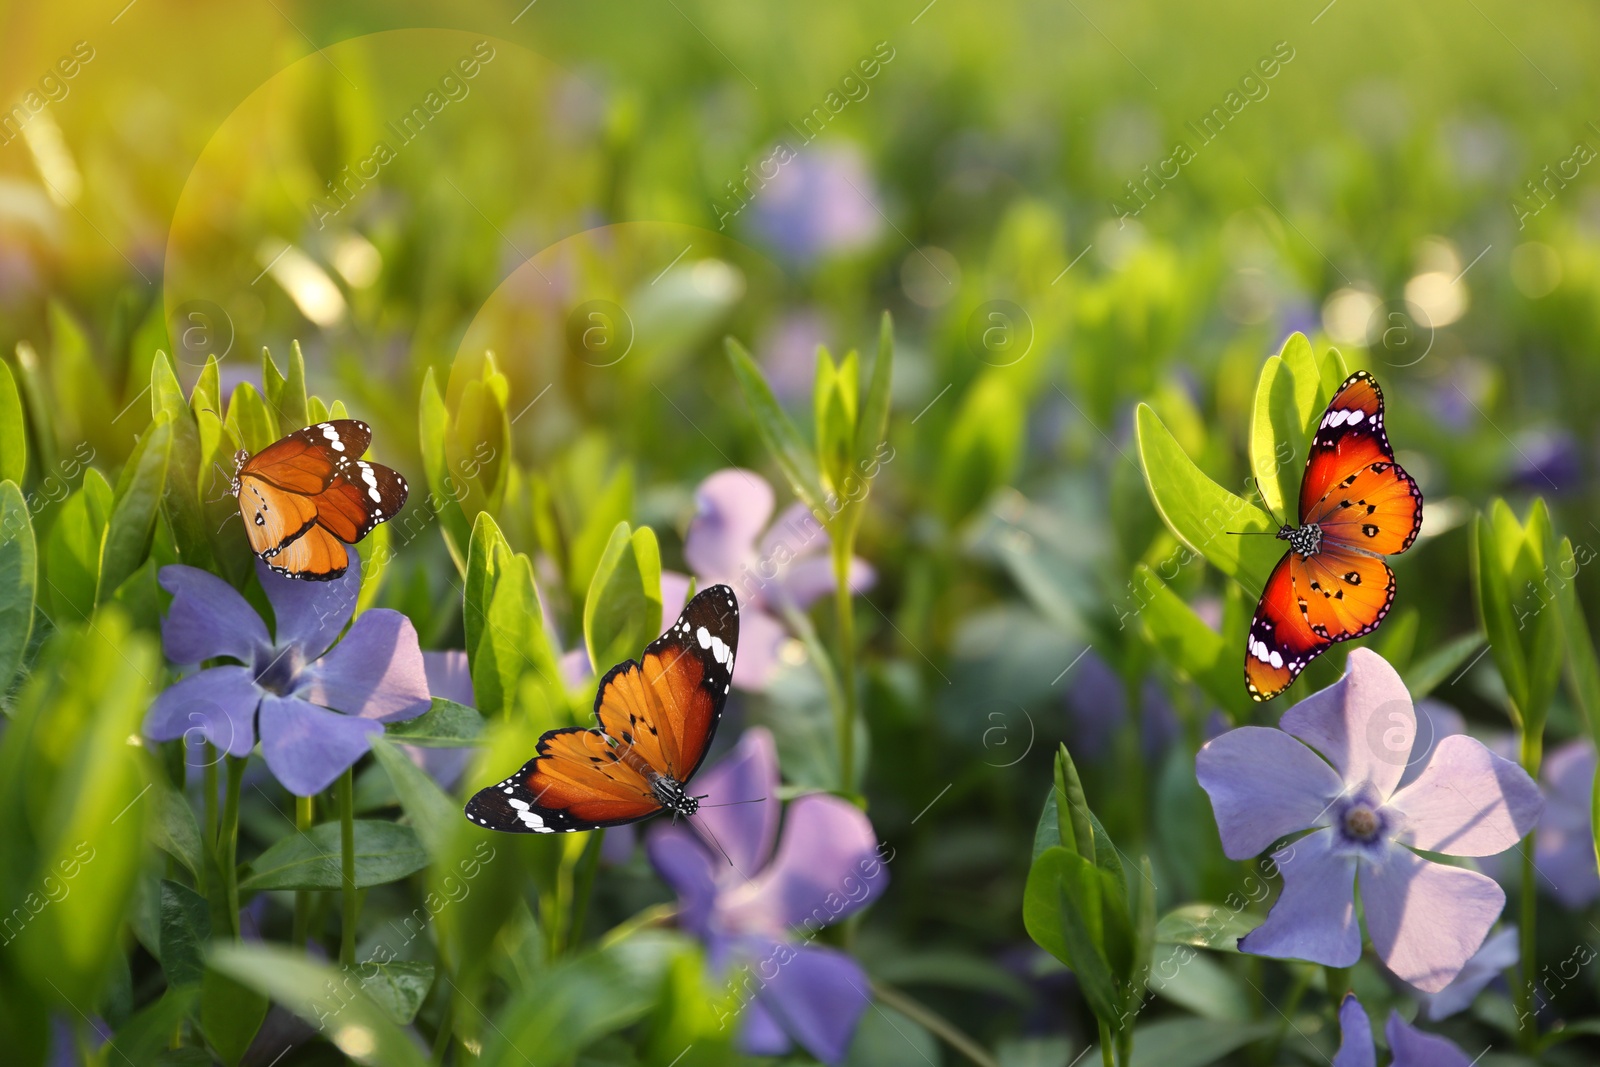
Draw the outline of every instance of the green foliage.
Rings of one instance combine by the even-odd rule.
[[[251,863],[251,874],[240,883],[243,890],[317,889],[332,890],[342,888],[340,825],[336,822],[326,822],[276,842]],[[355,820],[355,885],[361,889],[402,879],[428,866],[429,858],[416,832],[409,826],[381,820]]]
[[[561,687],[559,666],[546,632],[530,559],[525,555],[513,553],[493,519],[486,513],[479,513],[472,535],[466,567],[463,617],[466,646],[479,711],[490,717],[508,714],[515,708],[550,727],[565,723],[565,695]]]
[[[8,365],[0,360],[0,481],[9,481],[20,486],[24,481],[27,468],[27,427],[24,421],[22,401],[15,378]]]
[[[653,531],[647,527],[633,529],[621,522],[614,530],[591,583],[583,614],[584,636],[594,674],[598,676],[624,660],[638,658],[644,646],[660,634],[662,628],[661,571],[659,551]]]
[[[8,692],[22,665],[33,629],[39,570],[34,532],[24,496],[14,481],[0,481],[0,695]]]
[[[1548,510],[1542,500],[1535,500],[1525,522],[1519,522],[1508,504],[1497,499],[1486,514],[1477,516],[1472,527],[1472,573],[1479,618],[1508,695],[1513,723],[1535,739],[1542,736],[1549,706],[1560,680],[1563,647],[1560,612],[1556,608],[1556,555]]]
[[[736,340],[728,338],[725,345],[735,378],[741,388],[763,443],[798,498],[814,511],[824,510],[825,495],[816,459],[804,442],[798,430],[779,404],[759,366],[746,350]]]
[[[436,696],[429,711],[418,717],[389,724],[386,728],[386,736],[396,741],[426,747],[470,747],[480,743],[484,727],[483,717],[474,709]]]

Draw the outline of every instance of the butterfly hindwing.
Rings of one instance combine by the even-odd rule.
[[[1330,647],[1332,638],[1315,633],[1300,604],[1294,570],[1301,560],[1292,550],[1279,561],[1268,580],[1256,609],[1248,634],[1245,678],[1248,692],[1257,702],[1270,699],[1287,688],[1310,661]]]
[[[550,730],[540,738],[537,755],[512,776],[475,794],[466,807],[467,818],[480,826],[511,832],[565,832],[628,824],[657,814],[665,808],[654,787],[659,779],[668,778],[682,785],[694,776],[709,749],[730,689],[739,628],[737,601],[729,586],[711,586],[692,599],[669,629],[646,648],[638,661],[629,660],[612,668],[601,681],[594,706],[600,727]]]
[[[345,543],[336,538],[319,524],[314,524],[303,534],[277,549],[261,555],[263,563],[273,571],[285,577],[314,581],[331,581],[340,577],[348,570],[349,552]]]

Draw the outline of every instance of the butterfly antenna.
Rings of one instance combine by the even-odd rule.
[[[737,868],[730,856],[712,831],[703,820],[695,824],[697,829],[708,837],[724,857],[731,867]],[[676,817],[676,813],[674,813],[674,820]]]
[[[227,515],[217,529],[217,534],[220,534],[223,528],[234,518],[241,517],[238,512],[234,511]]]
[[[716,808],[746,804],[764,802],[769,798],[764,797],[754,798],[730,802],[725,802],[717,804],[705,804],[699,806],[703,808]],[[709,794],[694,798],[697,799],[705,799]]]
[[[1259,478],[1253,476],[1251,480],[1255,487],[1255,494],[1258,499],[1253,499],[1249,502],[1267,516],[1273,525],[1273,530],[1267,531],[1225,531],[1231,535],[1263,535],[1276,536],[1278,530],[1282,529],[1285,524],[1280,521],[1270,508],[1265,505],[1265,498],[1261,490]]]

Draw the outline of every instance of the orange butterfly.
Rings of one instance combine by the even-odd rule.
[[[1335,643],[1372,633],[1388,612],[1395,596],[1395,576],[1382,557],[1407,550],[1421,527],[1423,498],[1414,480],[1398,465],[1384,429],[1383,396],[1375,380],[1363,370],[1348,377],[1328,405],[1312,443],[1303,476],[1298,509],[1300,526],[1282,525],[1275,535],[1290,547],[1268,578],[1249,630],[1245,673],[1248,692],[1257,702],[1270,699],[1288,687],[1304,666]]]
[[[243,449],[238,452],[230,491],[237,497],[253,552],[272,570],[287,577],[317,581],[333,580],[345,573],[349,563],[344,543],[356,543],[399,511],[409,494],[406,480],[391,468],[359,459],[371,441],[371,427],[358,420],[332,420],[297,430],[253,456]]]
[[[464,809],[469,820],[488,829],[521,833],[573,832],[636,822],[667,810],[686,817],[696,814],[700,800],[685,789],[710,748],[730,687],[739,630],[738,604],[730,586],[714,585],[697,594],[666,633],[646,647],[640,661],[628,660],[610,670],[601,681],[595,703],[597,728],[572,727],[547,731],[536,745],[538,754],[515,774],[474,794]]]

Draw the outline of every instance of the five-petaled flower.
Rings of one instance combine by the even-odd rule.
[[[274,635],[244,597],[219,577],[191,566],[163,566],[158,581],[174,598],[162,625],[164,651],[171,662],[188,667],[215,658],[236,662],[202,669],[167,688],[152,705],[145,722],[145,734],[156,741],[172,740],[194,731],[231,756],[248,756],[259,737],[266,764],[291,793],[307,797],[320,791],[369,750],[371,736],[383,731],[382,723],[417,717],[430,707],[430,694],[418,638],[410,620],[399,612],[383,609],[365,611],[335,646],[353,612],[360,586],[360,559],[352,549],[347,574],[332,582],[309,582],[280,577],[258,563],[257,572],[274,617]]]
[[[839,798],[815,793],[791,802],[779,837],[778,768],[773,738],[762,728],[750,729],[726,758],[695,781],[709,797],[695,818],[705,835],[703,839],[679,824],[660,827],[649,835],[646,848],[653,865],[679,896],[679,923],[706,944],[709,963],[727,982],[731,997],[741,1009],[739,1046],[750,1055],[784,1055],[797,1043],[825,1064],[841,1062],[870,999],[869,980],[856,962],[842,951],[810,943],[817,930],[857,912],[883,891],[889,877],[869,820],[857,807]]]
[[[1392,1056],[1389,1067],[1470,1067],[1473,1062],[1453,1043],[1442,1037],[1426,1033],[1409,1024],[1396,1012],[1392,1011],[1385,1027],[1385,1034]],[[1368,1015],[1354,995],[1349,993],[1340,1008],[1341,1045],[1332,1062],[1332,1067],[1377,1067],[1377,1053]]]
[[[1439,992],[1463,969],[1504,907],[1504,891],[1485,874],[1428,860],[1415,849],[1474,858],[1510,849],[1536,824],[1543,805],[1537,787],[1522,769],[1464,734],[1442,738],[1415,781],[1399,786],[1417,732],[1413,703],[1394,667],[1369,650],[1356,649],[1344,678],[1287,710],[1278,729],[1243,726],[1206,743],[1197,756],[1197,777],[1211,798],[1225,853],[1230,859],[1252,858],[1285,835],[1312,830],[1275,856],[1283,875],[1283,890],[1265,922],[1238,943],[1242,951],[1344,967],[1357,962],[1362,944],[1354,897],[1358,872],[1367,932],[1377,955],[1398,977],[1427,992]]]
[[[774,507],[774,490],[759,474],[731,467],[709,475],[696,489],[696,513],[686,533],[684,555],[703,586],[724,582],[737,590],[741,608],[740,645],[732,683],[746,690],[763,690],[779,663],[779,653],[789,634],[778,617],[787,609],[802,611],[837,588],[827,534],[821,524],[802,502],[791,505],[768,527]],[[852,592],[870,589],[876,576],[864,560],[853,559],[848,578]]]

